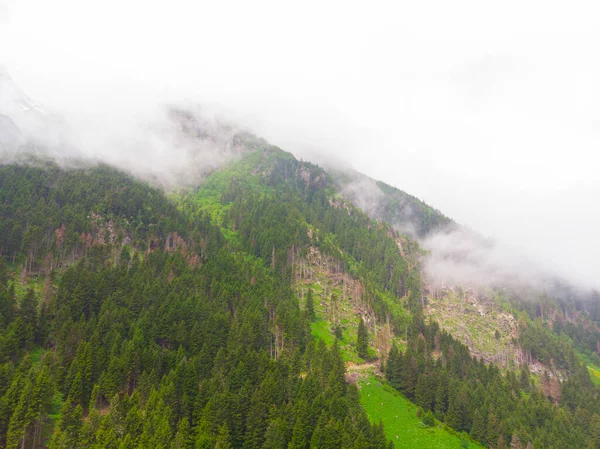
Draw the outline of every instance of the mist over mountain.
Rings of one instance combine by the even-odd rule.
[[[105,127],[115,123],[114,118],[104,122],[103,110],[85,118],[90,121],[70,123],[58,113],[51,114],[24,93],[4,68],[0,76],[2,160],[6,162],[22,160],[25,155],[47,156],[65,165],[107,163],[168,189],[195,186],[208,174],[247,151],[239,137],[249,132],[247,126],[235,124],[214,108],[210,110],[188,101],[153,106],[140,113],[139,117],[131,116],[114,128]],[[461,226],[417,198],[349,168],[343,160],[305,149],[302,154],[317,160],[330,170],[343,195],[374,219],[389,222],[398,231],[418,240],[430,254],[424,260],[424,270],[432,281],[481,287],[508,286],[519,289],[532,287],[537,289],[552,288],[553,280],[571,283],[584,292],[598,287],[594,278],[583,281],[579,274],[545,266],[523,252],[521,248],[478,235],[475,231]],[[130,103],[124,110],[133,115],[140,105]]]
[[[600,7],[589,0],[567,5],[544,2],[339,2],[189,2],[0,0],[0,449],[433,449],[600,449],[600,217],[600,152],[600,57]]]
[[[1,160],[6,163],[30,154],[49,157],[62,164],[83,163],[103,163],[116,166],[135,175],[168,188],[195,186],[205,175],[232,159],[240,150],[239,143],[233,139],[241,130],[231,123],[192,104],[157,104],[136,116],[123,117],[120,104],[113,104],[118,117],[124,121],[118,124],[103,109],[102,114],[85,115],[85,121],[68,121],[66,116],[57,113],[49,114],[21,90],[7,72],[0,72],[0,133],[2,144]],[[136,114],[133,110],[125,108],[128,114]]]
[[[387,449],[406,444],[412,447],[503,447],[505,441],[516,447],[563,449],[593,446],[600,431],[599,373],[600,369],[600,295],[567,275],[553,273],[522,256],[518,246],[501,245],[461,225],[417,197],[354,170],[332,157],[319,157],[326,169],[278,148],[242,126],[189,101],[170,101],[146,109],[135,103],[109,117],[103,109],[71,120],[68,114],[48,114],[5,75],[0,151],[0,448],[112,447],[356,449]],[[567,426],[555,425],[567,416],[579,416]]]
[[[432,5],[384,2],[372,10],[336,2],[288,10],[268,0],[252,5],[178,3],[174,9],[133,1],[124,6],[113,0],[91,10],[71,0],[59,0],[51,5],[34,0],[7,1],[0,39],[9,43],[0,56],[22,89],[43,105],[56,105],[79,130],[89,125],[85,147],[96,145],[108,158],[121,153],[115,143],[146,132],[135,121],[149,122],[163,114],[157,106],[175,98],[206,104],[220,104],[235,113],[224,115],[300,158],[313,160],[305,149],[317,148],[331,158],[344,160],[358,171],[414,195],[460,223],[502,243],[518,247],[536,263],[565,275],[575,273],[574,282],[597,287],[599,275],[594,256],[600,249],[595,230],[600,222],[599,209],[590,206],[599,195],[597,150],[600,97],[596,81],[600,76],[600,66],[593,43],[598,41],[598,6],[585,0],[568,9],[536,1],[492,6],[434,1]],[[347,18],[340,21],[339,10],[344,9]],[[146,20],[138,20],[143,8]]]

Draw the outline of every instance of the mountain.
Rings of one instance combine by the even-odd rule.
[[[422,272],[433,252],[423,247],[425,240],[456,226],[449,218],[406,193],[356,173],[333,172],[301,160],[247,132],[210,125],[190,111],[174,109],[173,118],[188,142],[222,148],[226,156],[194,185],[170,191],[111,166],[83,160],[65,167],[48,157],[32,156],[18,163],[0,164],[0,447],[205,448],[380,448],[439,447],[586,448],[600,445],[600,401],[595,372],[600,373],[600,297],[556,284],[546,290],[438,282]]]
[[[38,104],[24,93],[13,80],[6,70],[0,65],[0,89],[2,100],[2,113],[9,115],[19,112],[31,113],[41,115],[46,115],[46,113],[39,104]]]
[[[14,152],[17,147],[28,145],[31,152],[36,146],[55,147],[65,145],[67,132],[65,120],[59,115],[48,111],[26,94],[14,81],[5,69],[0,65],[0,144],[5,152],[10,151]]]
[[[449,218],[417,198],[398,189],[353,170],[338,171],[334,170],[332,174],[339,190],[351,201],[373,219],[387,222],[399,230],[413,237],[421,238],[436,231],[452,227],[455,223]]]

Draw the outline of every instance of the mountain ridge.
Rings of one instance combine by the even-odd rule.
[[[0,165],[0,444],[11,449],[25,444],[37,447],[291,448],[374,449],[394,447],[388,428],[402,434],[404,448],[414,434],[425,448],[438,437],[451,447],[505,447],[566,448],[593,447],[600,439],[600,392],[589,375],[600,363],[600,308],[598,298],[584,301],[571,290],[524,293],[484,285],[478,293],[465,287],[430,284],[422,270],[430,253],[420,245],[433,234],[456,226],[449,218],[412,196],[360,175],[360,181],[375,189],[373,209],[363,210],[356,199],[364,191],[350,188],[348,178],[297,158],[253,135],[226,127],[222,140],[190,112],[177,111],[174,116],[188,143],[211,142],[231,153],[220,166],[211,168],[196,185],[169,191],[102,163],[67,168],[47,157]],[[416,405],[410,417],[394,423],[393,407],[407,407],[408,399]],[[372,393],[393,402],[388,408],[360,395]],[[367,419],[384,416],[387,427]],[[498,347],[502,352],[498,358],[487,358]],[[460,261],[450,252],[451,265]]]

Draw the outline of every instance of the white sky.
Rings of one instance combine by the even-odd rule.
[[[595,261],[600,251],[600,173],[600,6],[597,2],[499,1],[286,2],[282,1],[138,1],[0,0],[0,60],[18,83],[36,101],[76,117],[89,112],[124,120],[157,102],[180,97],[223,106],[273,142],[300,155],[317,149],[330,157],[345,160],[360,171],[394,185],[421,198],[458,221],[482,233],[516,245],[532,257],[590,285],[600,286],[600,265]]]

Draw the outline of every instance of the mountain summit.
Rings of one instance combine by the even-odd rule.
[[[36,148],[56,149],[60,147],[66,148],[68,130],[64,118],[54,113],[49,112],[24,92],[4,68],[0,66],[0,143],[4,146],[6,151],[16,152],[19,147],[27,146],[29,152]],[[54,152],[57,156],[60,152]]]
[[[25,113],[31,112],[36,114],[45,115],[46,113],[39,104],[38,104],[23,92],[15,82],[3,66],[0,66],[0,113],[10,116],[14,114]]]

